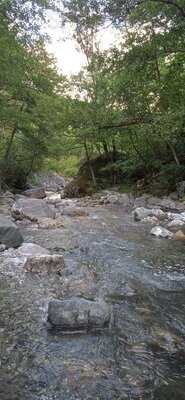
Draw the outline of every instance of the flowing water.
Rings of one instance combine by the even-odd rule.
[[[132,221],[132,218],[119,208],[95,208],[90,210],[90,217],[66,219],[64,228],[55,230],[24,230],[25,241],[39,244],[55,253],[64,254],[66,265],[64,276],[41,276],[30,274],[7,274],[0,268],[0,395],[0,400],[97,400],[132,399],[185,400],[185,243],[153,238],[149,235],[150,227]],[[52,298],[68,298],[74,295],[89,298],[104,297],[112,306],[111,328],[101,332],[91,332],[76,334],[65,334],[50,329],[46,322],[48,301]]]

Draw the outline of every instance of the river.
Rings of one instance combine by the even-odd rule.
[[[23,229],[25,241],[36,243],[49,249],[53,253],[64,254],[66,265],[64,276],[41,276],[28,273],[21,278],[19,274],[6,274],[0,267],[0,355],[1,359],[0,388],[0,400],[121,400],[125,399],[160,400],[185,400],[185,246],[183,242],[154,238],[149,235],[150,228],[145,224],[137,223],[119,207],[94,207],[89,210],[90,216],[80,218],[65,218],[64,229],[36,230]],[[112,307],[111,328],[100,332],[68,334],[53,330],[47,325],[47,305],[50,298],[68,298],[74,295],[89,298],[104,297]]]

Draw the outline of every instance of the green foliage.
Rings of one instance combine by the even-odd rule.
[[[58,173],[64,176],[65,177],[73,177],[77,174],[79,167],[80,162],[79,157],[75,155],[70,155],[72,156],[67,156],[63,157],[59,160],[52,158],[54,159],[46,159],[44,162],[43,168],[47,171],[53,171]]]

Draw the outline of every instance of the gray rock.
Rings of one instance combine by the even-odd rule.
[[[36,244],[30,243],[23,243],[19,248],[17,251],[17,256],[21,256],[25,257],[36,256],[50,255],[50,252],[46,249]]]
[[[50,273],[54,273],[60,275],[62,275],[63,270],[65,266],[64,259],[65,258],[61,255],[42,255],[38,256],[28,257],[24,266],[24,269],[28,272],[40,274]]]
[[[147,218],[148,217],[155,217],[159,219],[164,219],[165,217],[165,213],[160,209],[156,208],[152,209],[148,209],[143,207],[139,207],[134,210],[134,217],[135,221],[140,221]]]
[[[35,199],[23,197],[17,200],[14,204],[11,210],[12,214],[13,217],[17,220],[28,219],[31,221],[36,222],[41,218],[55,218],[55,212],[44,200],[40,199]]]
[[[41,172],[34,175],[34,178],[38,184],[46,189],[46,190],[50,191],[57,192],[61,190],[65,187],[65,182],[64,178],[56,173],[52,172]]]
[[[86,329],[84,330],[91,329],[102,328],[108,325],[110,318],[110,307],[102,300],[96,301],[92,301],[81,298],[74,298],[67,300],[53,300],[49,302],[48,311],[48,321],[54,326],[63,330],[73,331],[77,330]]]
[[[41,187],[37,187],[39,188],[35,188],[29,189],[23,192],[23,195],[28,197],[31,198],[40,199],[44,199],[46,196],[45,189]]]
[[[147,217],[142,220],[142,222],[147,223],[154,225],[158,225],[159,223],[158,217],[157,219],[155,216],[150,216],[148,217]]]
[[[173,237],[173,233],[164,228],[160,226],[157,226],[153,227],[151,231],[151,235],[161,238],[171,238]]]
[[[175,211],[177,209],[177,205],[175,201],[171,200],[169,197],[165,197],[167,198],[162,199],[160,205],[163,210],[168,211]]]
[[[0,215],[0,244],[2,244],[6,246],[8,248],[15,248],[19,247],[22,243],[23,242],[23,238],[18,228],[11,220],[11,219],[2,215]]]
[[[184,231],[185,231],[185,221],[184,221],[180,219],[175,219],[171,221],[170,221],[167,226],[167,228],[173,231],[176,231],[178,228],[178,230],[180,229]]]

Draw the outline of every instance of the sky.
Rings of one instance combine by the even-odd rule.
[[[75,74],[79,72],[82,67],[86,64],[86,59],[83,53],[81,52],[72,36],[72,28],[66,27],[67,28],[62,27],[58,15],[51,11],[48,15],[48,19],[45,30],[48,34],[50,38],[50,42],[47,43],[47,51],[51,54],[56,58],[57,64],[59,71],[66,75]],[[98,35],[98,39],[100,42],[100,48],[104,50],[108,49],[115,44],[118,39],[118,34],[111,26],[102,28]]]

